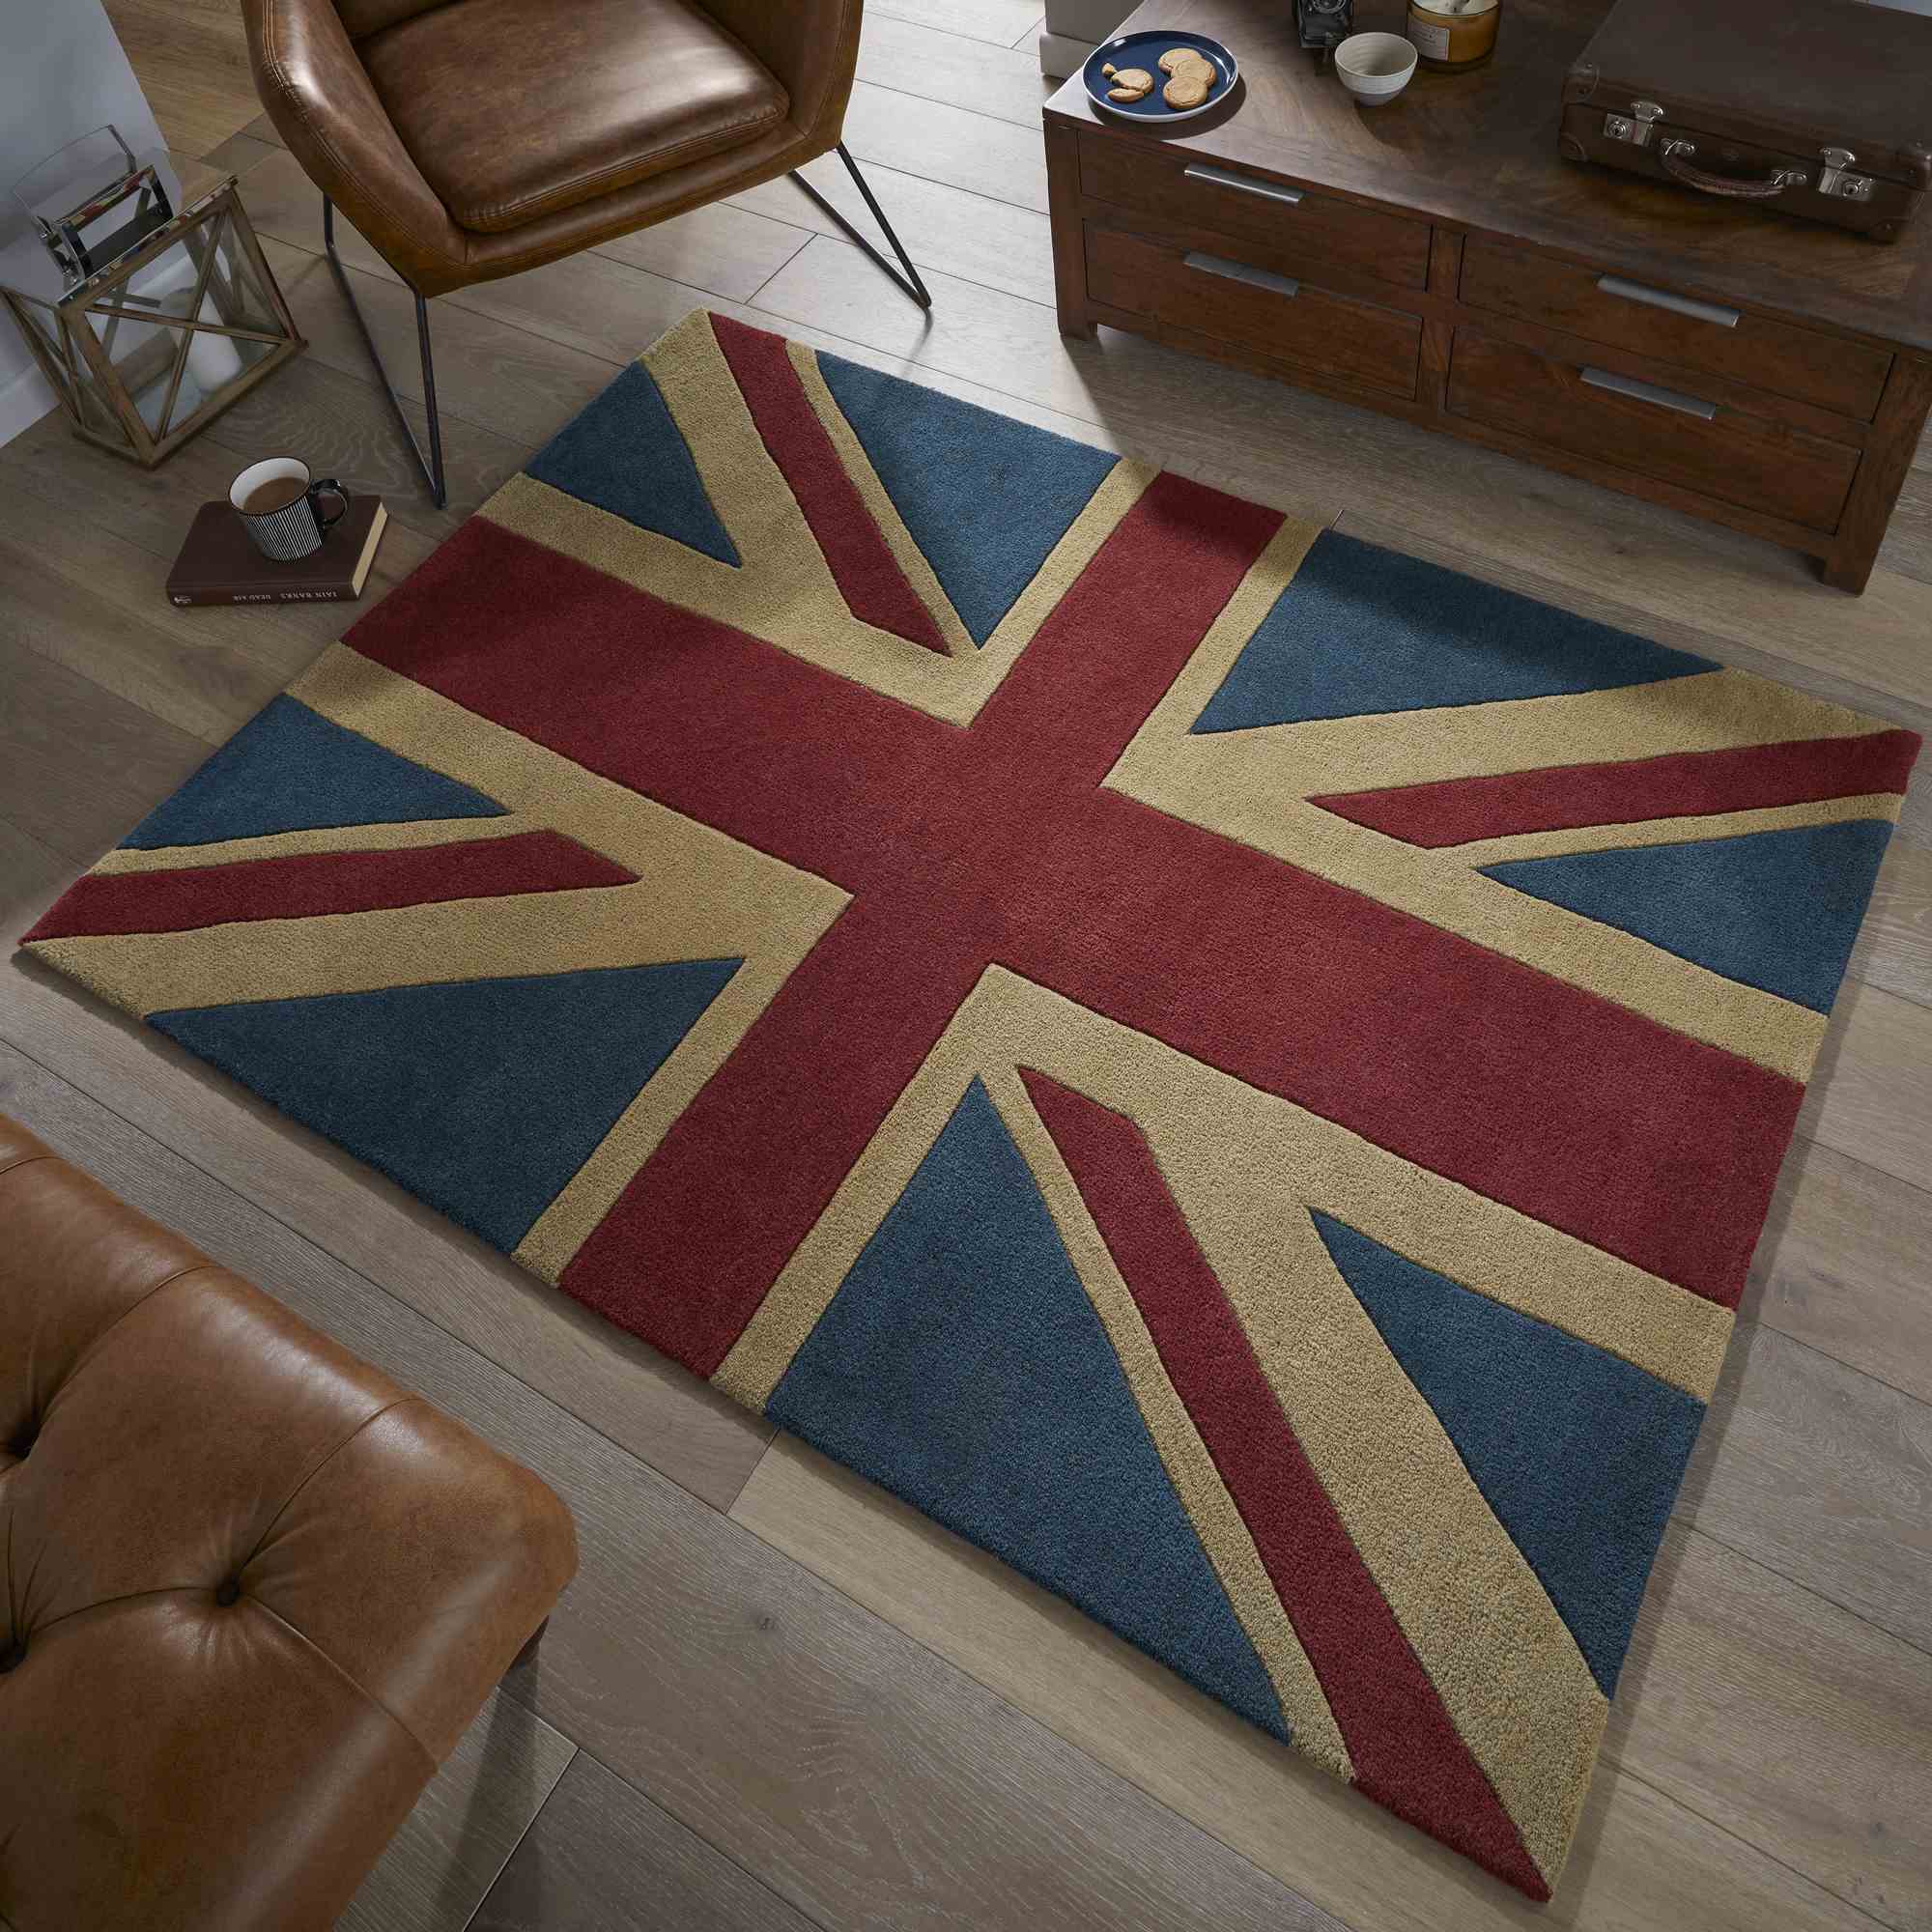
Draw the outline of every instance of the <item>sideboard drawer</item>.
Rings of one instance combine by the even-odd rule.
[[[1196,157],[1187,151],[1155,146],[1127,147],[1113,139],[1087,134],[1080,143],[1081,186],[1088,195],[1129,211],[1147,211],[1169,220],[1295,252],[1324,257],[1379,278],[1418,289],[1427,283],[1431,224],[1363,207],[1349,201]]]
[[[1463,302],[1711,374],[1866,421],[1876,411],[1893,358],[1889,352],[1473,237],[1465,245],[1461,289]]]
[[[1835,528],[1861,455],[1858,450],[1689,394],[1635,384],[1613,372],[1580,367],[1463,327],[1454,335],[1446,406],[1455,414],[1819,531]]]
[[[1086,231],[1088,284],[1092,296],[1102,303],[1368,387],[1410,398],[1418,381],[1422,326],[1419,317],[1321,289],[1230,257],[1216,256],[1090,223]]]

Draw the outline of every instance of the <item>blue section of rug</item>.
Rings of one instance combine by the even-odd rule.
[[[544,483],[735,567],[741,562],[739,554],[708,496],[690,450],[649,371],[640,363],[632,363],[529,462],[526,472]]]
[[[1331,530],[1321,533],[1191,728],[1197,733],[1587,692],[1710,671],[1717,664],[1591,621],[1472,578]]]
[[[512,1251],[743,962],[728,958],[408,986],[156,1012],[151,1023],[303,1123],[327,1136],[501,1251]]]
[[[1636,846],[1500,863],[1482,868],[1490,878],[1641,938],[1724,977],[1829,1013],[1845,971],[1893,828],[1887,821],[1855,820],[1666,844]]]
[[[478,791],[402,756],[323,717],[292,697],[281,695],[211,757],[177,792],[142,819],[122,844],[140,849],[193,844],[317,828],[502,815],[505,808]]]
[[[1277,1736],[1288,1734],[1275,1694],[1172,1487],[1110,1342],[1063,1246],[1036,1179],[977,1079],[781,1380],[766,1411],[775,1421],[1018,1567]]]
[[[1319,1210],[1312,1217],[1336,1266],[1449,1436],[1477,1486],[1545,1586],[1606,1696],[1613,1692],[1652,1564],[1704,1413],[1702,1403],[1620,1358],[1420,1265]]]
[[[817,360],[827,384],[909,531],[976,643],[983,643],[1119,460],[1113,455],[823,353]]]

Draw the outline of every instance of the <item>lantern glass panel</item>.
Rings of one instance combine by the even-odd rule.
[[[151,436],[159,440],[272,351],[280,332],[247,256],[235,240],[226,213],[218,210],[185,230],[174,243],[128,273],[110,271],[96,284],[85,311],[86,322]],[[257,341],[234,329],[251,330],[273,339]]]

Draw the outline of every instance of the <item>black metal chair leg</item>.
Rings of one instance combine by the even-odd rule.
[[[427,455],[412,429],[351,286],[334,245],[332,201],[325,194],[323,201],[324,247],[336,281],[348,304],[366,350],[396,418],[430,489],[433,502],[439,508],[445,507],[447,500],[426,298],[412,289],[414,303],[428,435]]]
[[[789,176],[862,251],[906,295],[924,311],[932,307],[931,296],[842,140],[835,149],[905,272],[901,275],[861,233],[795,169]]]

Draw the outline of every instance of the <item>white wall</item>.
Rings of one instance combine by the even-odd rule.
[[[65,143],[108,122],[116,125],[138,156],[162,145],[162,136],[99,0],[0,0],[0,243],[17,240],[26,220],[11,194],[14,183]],[[0,310],[0,443],[4,443],[54,405],[54,395],[35,366],[12,318]]]

